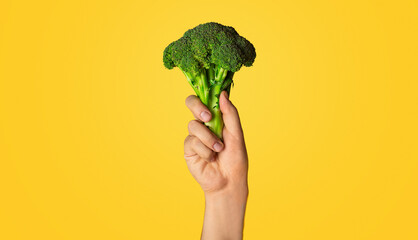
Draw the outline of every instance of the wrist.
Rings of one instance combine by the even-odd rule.
[[[205,221],[202,234],[202,240],[211,239],[242,239],[244,221],[245,211],[248,195],[248,188],[246,184],[246,185],[230,187],[214,192],[205,192],[206,207],[205,208]]]
[[[220,190],[211,192],[204,192],[206,203],[216,202],[226,204],[230,203],[235,205],[238,204],[244,204],[247,202],[248,194],[249,193],[247,184],[245,182],[245,184],[233,186],[228,186]]]

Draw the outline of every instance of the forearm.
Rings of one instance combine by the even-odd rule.
[[[221,190],[221,192],[211,193],[205,193],[206,204],[204,221],[202,233],[202,240],[240,240],[243,236],[243,230],[245,211],[248,193],[248,188],[246,186],[238,188]]]

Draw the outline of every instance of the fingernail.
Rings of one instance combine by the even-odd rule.
[[[200,115],[203,121],[206,122],[210,120],[211,116],[208,112],[204,111],[200,114]]]
[[[216,152],[220,152],[222,150],[223,146],[221,143],[217,142],[213,145],[213,147]]]

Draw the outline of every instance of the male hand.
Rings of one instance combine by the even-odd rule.
[[[247,176],[248,168],[248,159],[241,125],[237,109],[235,107],[228,98],[226,91],[221,94],[219,102],[224,121],[223,136],[223,142],[205,126],[203,122],[208,122],[211,118],[210,112],[204,104],[195,96],[189,96],[186,100],[186,104],[197,120],[190,121],[188,126],[189,134],[185,139],[184,148],[186,162],[189,170],[204,191],[206,202],[205,217],[202,235],[202,239],[242,239],[244,217],[246,204],[248,193]]]
[[[197,120],[190,121],[188,126],[189,134],[185,139],[184,148],[186,163],[191,173],[205,193],[211,193],[233,188],[247,188],[248,159],[241,125],[237,110],[229,100],[225,90],[221,95],[219,101],[224,123],[223,136],[223,142],[202,123],[207,122],[212,118],[210,112],[204,104],[196,96],[192,95],[186,99],[186,104]]]

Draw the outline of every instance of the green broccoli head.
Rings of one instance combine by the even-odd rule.
[[[223,122],[219,106],[219,95],[225,89],[229,95],[233,79],[234,73],[240,70],[243,65],[248,67],[253,65],[256,55],[255,48],[250,42],[236,32],[234,28],[222,25],[218,23],[210,22],[198,26],[189,30],[179,39],[169,44],[164,51],[163,57],[163,61],[166,68],[170,69],[177,67],[181,69],[196,94],[212,113],[212,118],[210,122],[205,123],[218,137],[222,139]]]
[[[209,69],[212,63],[226,70],[233,72],[237,72],[243,66],[252,66],[256,56],[255,48],[250,42],[236,32],[234,28],[222,25],[218,23],[211,22],[203,24],[189,30],[178,40],[172,43],[165,49],[163,58],[164,66],[171,70],[175,65],[183,71],[191,73],[195,75],[200,73],[204,68]]]

